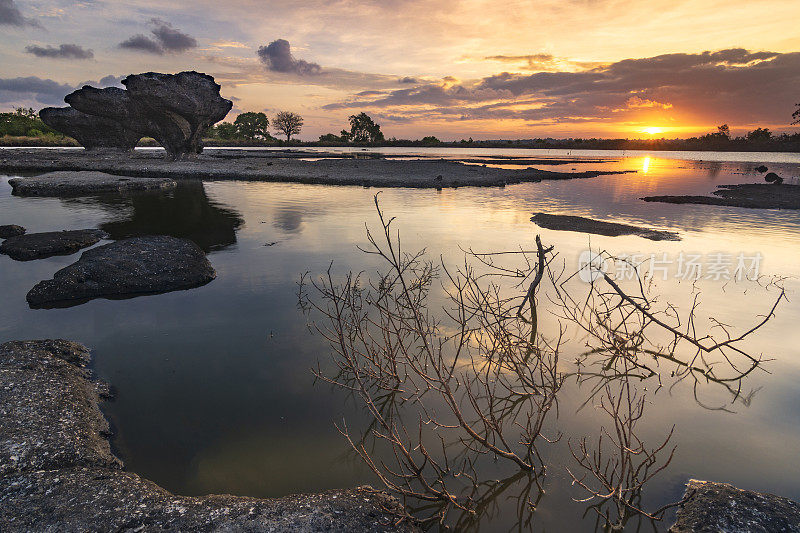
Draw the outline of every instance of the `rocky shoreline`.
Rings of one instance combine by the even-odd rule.
[[[503,186],[518,183],[595,177],[602,175],[626,173],[628,171],[591,171],[557,172],[532,168],[504,169],[443,159],[401,160],[379,157],[360,158],[326,157],[325,153],[308,154],[306,160],[295,157],[288,157],[282,152],[231,150],[209,150],[191,159],[176,161],[165,160],[161,151],[141,150],[131,154],[112,152],[89,152],[82,150],[15,149],[0,151],[0,172],[19,172],[92,171],[131,177],[168,179],[239,180],[388,187],[432,188],[437,189],[467,186]]]
[[[713,196],[681,195],[669,196],[648,196],[640,199],[649,202],[660,202],[678,204],[689,204],[712,205],[754,208],[800,209],[800,186],[791,184],[777,184],[753,183],[751,184],[719,185],[717,190],[713,191]]]
[[[603,221],[579,216],[536,213],[530,220],[542,228],[563,231],[570,231],[607,236],[614,237],[628,235],[633,235],[656,241],[665,240],[676,241],[681,240],[679,234],[675,232],[635,226],[626,224]]]
[[[100,410],[100,402],[109,396],[107,385],[92,379],[87,367],[90,361],[89,350],[80,344],[63,340],[10,341],[0,346],[0,524],[0,530],[9,532],[118,531],[317,531],[412,532],[420,530],[395,498],[369,487],[266,499],[221,495],[187,497],[174,495],[153,483],[123,469],[123,463],[111,452],[109,424]]]

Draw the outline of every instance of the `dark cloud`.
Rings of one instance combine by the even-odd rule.
[[[283,39],[277,39],[268,45],[259,47],[257,54],[262,63],[271,71],[286,73],[293,73],[301,75],[315,75],[320,73],[322,69],[318,64],[299,59],[294,58],[291,52],[291,47],[289,42]]]
[[[402,84],[416,84],[420,82],[416,79],[416,78],[408,76],[406,76],[399,79],[398,82]]]
[[[44,79],[33,76],[28,77],[6,78],[0,78],[0,103],[28,101],[36,102],[45,105],[58,105],[62,103],[64,96],[75,89],[73,86],[59,83],[51,79]]]
[[[197,47],[198,44],[195,38],[175,28],[169,23],[157,18],[152,18],[148,24],[152,27],[151,31],[152,37],[141,34],[134,35],[119,44],[118,46],[125,49],[136,50],[161,55],[165,53],[180,53]]]
[[[580,71],[538,72],[527,74],[505,72],[470,82],[455,82],[450,80],[391,91],[386,94],[369,98],[354,96],[353,100],[327,105],[326,109],[360,108],[393,109],[394,113],[430,118],[437,117],[455,120],[478,119],[516,119],[557,122],[622,121],[630,113],[654,112],[685,119],[739,123],[787,123],[797,98],[796,88],[800,82],[800,53],[750,52],[742,48],[695,54],[669,54],[646,58],[624,60]]]
[[[26,47],[25,51],[39,57],[69,59],[82,59],[80,60],[91,59],[94,57],[93,51],[89,49],[85,49],[76,44],[62,44],[57,47],[49,46],[44,47],[36,45],[31,45]]]
[[[151,32],[156,38],[164,50],[168,52],[183,52],[198,46],[196,39],[191,36],[176,29],[170,23],[154,17],[150,22],[153,27]]]
[[[21,27],[26,26],[41,27],[39,23],[35,20],[30,18],[24,17],[13,0],[0,0],[0,25],[7,25]]]

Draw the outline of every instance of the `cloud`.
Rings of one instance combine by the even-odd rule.
[[[419,83],[419,79],[418,81],[415,77],[406,76],[399,79],[398,82],[402,84],[415,84]]]
[[[787,124],[796,99],[796,88],[800,83],[800,53],[751,52],[741,48],[694,54],[679,53],[619,61],[579,71],[536,72],[531,74],[503,72],[480,79],[460,82],[444,79],[440,82],[423,84],[373,96],[353,95],[350,99],[323,106],[328,110],[357,108],[391,110],[392,114],[449,120],[492,119],[515,119],[556,123],[570,122],[635,120],[644,113],[667,120],[693,121],[697,123],[719,122]]]
[[[64,96],[76,88],[68,84],[62,84],[50,79],[44,79],[33,76],[28,77],[6,78],[0,78],[0,103],[18,102],[27,101],[45,105],[57,105],[63,102]]]
[[[136,34],[117,45],[122,48],[161,55],[168,53],[181,53],[197,47],[198,44],[195,38],[173,27],[170,23],[158,18],[153,18],[148,23],[151,27],[152,38],[143,34]]]
[[[25,51],[39,57],[69,59],[92,59],[94,55],[93,51],[89,49],[85,49],[76,44],[62,44],[57,47],[49,46],[44,47],[36,45],[31,45],[26,47]]]
[[[42,26],[35,20],[23,16],[13,0],[0,0],[0,25],[7,25],[21,27],[27,26],[40,27]]]
[[[299,59],[295,59],[291,53],[291,47],[289,42],[284,39],[277,39],[268,45],[259,47],[257,54],[262,63],[271,71],[285,73],[293,73],[301,75],[315,75],[321,73],[321,68],[318,64]]]

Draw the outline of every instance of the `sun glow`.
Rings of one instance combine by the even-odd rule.
[[[652,126],[653,127],[647,127],[642,129],[641,132],[651,135],[662,133],[666,130],[663,129],[665,128]]]

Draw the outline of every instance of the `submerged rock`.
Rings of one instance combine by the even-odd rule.
[[[396,499],[367,487],[269,499],[219,495],[196,497],[177,496],[135,474],[122,470],[122,463],[112,453],[108,442],[109,426],[98,406],[108,387],[91,379],[86,367],[90,360],[89,351],[79,344],[61,340],[7,342],[0,346],[0,509],[0,532],[49,531],[141,531],[268,531],[277,532],[314,531],[415,532],[419,530]]]
[[[26,228],[16,225],[0,225],[0,239],[8,239],[6,238],[22,235],[26,233]]]
[[[62,231],[25,234],[7,238],[0,246],[0,253],[5,254],[16,260],[26,261],[45,258],[57,255],[70,255],[84,248],[95,244],[108,235],[104,231],[95,229],[86,229],[82,230],[68,230]]]
[[[758,172],[763,173],[767,172],[768,169],[769,168],[762,164],[754,169],[754,170]]]
[[[694,204],[732,206],[750,208],[800,209],[800,186],[789,184],[777,184],[749,183],[751,184],[719,185],[717,190],[712,193],[716,196],[696,196],[692,195],[678,196],[653,196],[640,198],[649,202],[660,202],[680,204]]]
[[[764,179],[767,183],[782,184],[784,180],[780,176],[773,172],[767,173]]]
[[[128,76],[121,82],[127,89],[111,88],[98,89],[86,86],[66,96],[65,101],[74,108],[84,113],[117,121],[122,127],[156,139],[165,149],[170,160],[198,154],[202,151],[202,137],[208,127],[223,119],[233,106],[232,102],[220,96],[220,87],[211,76],[192,71],[175,74],[165,74],[152,72]]]
[[[678,511],[676,523],[668,531],[675,533],[746,531],[750,533],[771,533],[775,532],[792,533],[800,533],[800,504],[788,499],[774,495],[739,489],[729,484],[695,480],[690,480],[687,484],[685,496],[686,500]]]
[[[12,187],[13,194],[21,196],[43,196],[62,197],[86,195],[109,193],[125,193],[137,191],[157,190],[167,190],[174,189],[177,185],[175,181],[169,178],[141,178],[122,176],[93,171],[56,171],[32,177],[10,179],[9,183]]]
[[[77,140],[86,150],[105,149],[114,149],[122,151],[132,151],[143,135],[124,127],[120,122],[106,118],[83,113],[71,107],[57,108],[49,107],[42,109],[39,113],[40,118],[45,124],[58,131]]]
[[[674,241],[681,240],[679,235],[674,232],[646,228],[625,224],[602,221],[578,216],[560,215],[537,213],[530,219],[541,227],[548,229],[580,232],[608,236],[636,235],[651,240],[670,240]]]
[[[194,242],[169,236],[149,236],[127,239],[98,247],[83,253],[77,262],[56,272],[53,279],[39,282],[27,293],[27,301],[33,307],[65,307],[79,304],[94,298],[121,298],[193,288],[207,284],[217,275],[202,250]]]

